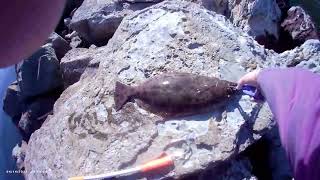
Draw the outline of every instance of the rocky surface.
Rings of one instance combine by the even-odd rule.
[[[23,170],[21,171],[25,170],[24,159],[25,161],[25,155],[27,147],[27,144],[24,140],[23,142],[22,140],[21,145],[19,145],[17,144],[12,151],[12,156],[16,159],[17,169],[19,170]]]
[[[64,86],[65,88],[79,81],[82,74],[86,71],[86,73],[83,77],[93,76],[97,70],[99,65],[99,62],[90,62],[92,61],[94,56],[95,56],[99,53],[98,49],[76,48],[69,51],[64,58],[62,58],[60,65],[62,70]]]
[[[316,27],[311,18],[302,8],[298,6],[294,6],[289,9],[287,13],[288,13],[288,17],[282,22],[281,26],[287,31],[288,31],[293,39],[301,43],[309,39],[319,39]]]
[[[320,1],[318,0],[291,0],[291,5],[294,6],[301,6],[304,10],[308,12],[308,13],[312,18],[317,27],[318,31],[320,30],[320,18],[319,14],[320,8]]]
[[[175,167],[149,176],[155,178],[170,177],[179,178],[204,169],[218,167],[222,162],[230,160],[260,137],[272,124],[270,113],[266,105],[260,105],[252,101],[246,96],[238,96],[225,108],[207,114],[181,118],[164,120],[160,117],[140,109],[135,103],[128,103],[120,112],[115,112],[113,105],[114,84],[116,80],[129,84],[136,84],[148,78],[161,73],[179,71],[219,77],[226,80],[235,81],[246,72],[259,67],[263,67],[264,63],[270,52],[264,49],[245,33],[235,27],[222,16],[202,8],[198,5],[193,3],[171,1],[161,3],[133,14],[125,18],[107,46],[101,47],[100,53],[93,53],[93,61],[101,63],[99,69],[94,77],[83,78],[65,90],[54,106],[54,115],[48,117],[40,129],[33,133],[28,144],[25,163],[27,171],[31,172],[35,170],[46,169],[46,173],[32,173],[26,174],[27,179],[65,179],[70,176],[102,173],[133,166],[152,159],[165,152],[175,157]]]
[[[135,1],[117,0],[102,0],[98,1],[92,0],[85,0],[79,8],[75,12],[70,23],[70,28],[76,31],[84,38],[90,43],[98,46],[105,45],[112,36],[125,16],[135,11],[140,10],[147,7],[153,5],[160,0]]]
[[[54,32],[49,36],[49,37],[45,43],[52,47],[55,51],[55,53],[58,59],[60,60],[71,48],[66,40],[61,37],[61,36]]]
[[[269,62],[273,62],[274,66],[281,67],[295,67],[293,66],[304,68],[316,73],[320,73],[320,66],[319,62],[320,56],[320,41],[318,40],[308,40],[302,45],[301,46],[289,51],[287,51],[275,56],[272,56]]]
[[[14,123],[15,124],[17,125],[21,116],[23,109],[23,107],[21,101],[21,92],[19,86],[17,82],[13,82],[8,88],[5,95],[4,94],[3,105],[3,110],[13,119]]]
[[[66,21],[71,20],[71,18],[76,10],[80,7],[84,0],[66,0],[66,2],[64,10],[59,22],[55,30],[59,35],[63,37],[64,36],[69,33],[70,30],[68,24],[69,26],[69,23],[65,23]]]
[[[52,111],[54,103],[61,93],[63,84],[59,61],[55,53],[65,53],[70,47],[58,34],[52,34],[46,44],[44,45],[31,56],[16,66],[17,81],[10,85],[6,93],[4,100],[4,111],[8,114],[19,129],[22,135],[24,140],[28,141],[31,134],[40,127],[42,123],[46,118],[48,114]]]
[[[26,59],[18,66],[17,70],[18,74],[17,79],[20,86],[21,91],[24,98],[28,98],[43,94],[54,89],[59,88],[62,84],[62,79],[59,62],[55,54],[55,50],[48,44],[43,46],[32,55]]]
[[[155,4],[163,0],[143,0],[139,1],[121,0],[107,0],[99,1],[85,0],[84,2],[75,13],[70,23],[70,28],[76,31],[90,43],[100,46],[106,44],[109,38],[111,38],[124,17],[134,12]],[[281,12],[275,0],[253,0],[255,1],[247,0],[243,1],[231,0],[187,0],[201,5],[207,9],[227,16],[233,23],[235,25],[241,28],[250,35],[258,39],[260,43],[264,44],[268,37],[277,40],[279,35],[279,25],[281,18]]]
[[[279,33],[279,27],[278,25],[281,19],[281,12],[276,1],[274,0],[244,0],[240,1],[234,0],[231,7],[231,16],[230,18],[236,26],[240,27],[250,35],[256,38],[261,39],[269,38],[274,37],[272,38],[278,39]]]
[[[53,96],[45,97],[39,97],[34,100],[30,103],[25,105],[26,106],[24,111],[21,116],[18,126],[25,140],[28,140],[30,136],[35,130],[39,129],[44,121],[48,115],[53,113],[52,112],[53,106],[57,98],[57,97]]]

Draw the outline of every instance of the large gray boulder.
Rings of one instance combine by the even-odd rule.
[[[94,77],[83,78],[65,90],[55,104],[53,114],[47,118],[42,127],[31,135],[26,153],[25,166],[28,172],[47,170],[41,173],[26,173],[26,179],[65,179],[71,176],[90,175],[122,169],[134,166],[160,156],[164,152],[175,157],[175,165],[168,171],[160,172],[150,177],[155,178],[171,177],[178,178],[209,168],[218,168],[224,162],[228,162],[262,136],[264,132],[272,126],[272,117],[267,105],[254,102],[247,96],[237,96],[224,108],[205,114],[188,117],[167,119],[166,122],[160,117],[143,110],[134,103],[127,103],[122,110],[116,112],[113,107],[114,103],[113,98],[115,81],[119,80],[124,83],[133,85],[159,74],[173,71],[194,73],[228,80],[235,81],[245,73],[258,67],[265,67],[264,62],[271,53],[256,43],[253,39],[231,24],[225,17],[209,11],[193,3],[174,1],[166,1],[128,16],[124,19],[107,46],[93,56],[93,61],[100,62],[99,70]]]
[[[235,26],[239,27],[257,40],[262,44],[267,41],[266,39],[274,38],[275,42],[279,36],[279,24],[281,20],[281,10],[278,5],[283,3],[273,0],[218,0],[194,0],[196,2],[200,4],[209,10],[214,11],[218,13],[226,16]],[[189,1],[194,1],[192,0],[188,0]]]
[[[41,47],[36,52],[26,59],[19,65],[17,69],[18,75],[17,79],[23,96],[24,98],[28,98],[47,93],[58,88],[62,86],[62,79],[59,62],[55,54],[55,50],[48,44]]]
[[[231,12],[230,14],[230,18],[234,25],[236,25],[255,38],[260,38],[258,39],[269,37],[267,36],[272,36],[277,40],[279,36],[279,24],[281,20],[281,11],[277,4],[276,0],[244,0],[240,1],[236,0],[229,0],[229,7]]]
[[[109,39],[113,35],[123,18],[127,15],[129,15],[134,12],[155,4],[163,0],[103,0],[99,1],[91,0],[85,0],[81,6],[77,10],[72,18],[70,25],[71,29],[76,31],[89,42],[100,46],[106,44]],[[270,36],[278,40],[279,32],[279,25],[281,18],[281,12],[275,0],[246,0],[242,1],[234,0],[184,0],[197,3],[209,10],[222,14],[229,18],[233,23],[235,25],[241,28],[250,35],[264,42],[266,38],[270,38]]]
[[[75,12],[70,23],[70,28],[76,31],[84,38],[90,43],[100,46],[105,45],[112,36],[125,16],[135,11],[145,8],[154,4],[159,1],[151,1],[153,0],[145,1],[136,1],[114,0],[98,0],[100,1],[92,0],[84,0],[81,6]]]

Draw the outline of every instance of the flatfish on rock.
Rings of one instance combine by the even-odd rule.
[[[164,117],[173,117],[197,114],[207,112],[226,104],[230,97],[237,92],[236,88],[237,84],[236,83],[218,79],[219,78],[209,77],[187,73],[168,73],[159,75],[149,79],[137,86],[129,86],[119,82],[116,82],[114,98],[116,111],[118,111],[129,101],[136,100],[139,106],[148,111]]]

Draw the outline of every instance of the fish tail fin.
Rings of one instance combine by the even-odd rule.
[[[126,102],[130,99],[134,92],[132,87],[129,86],[124,84],[117,81],[116,83],[115,90],[114,100],[115,102],[115,107],[116,111],[120,110]]]

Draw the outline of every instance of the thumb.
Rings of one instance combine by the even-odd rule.
[[[242,78],[237,82],[237,86],[236,89],[241,90],[244,84],[244,80]]]

